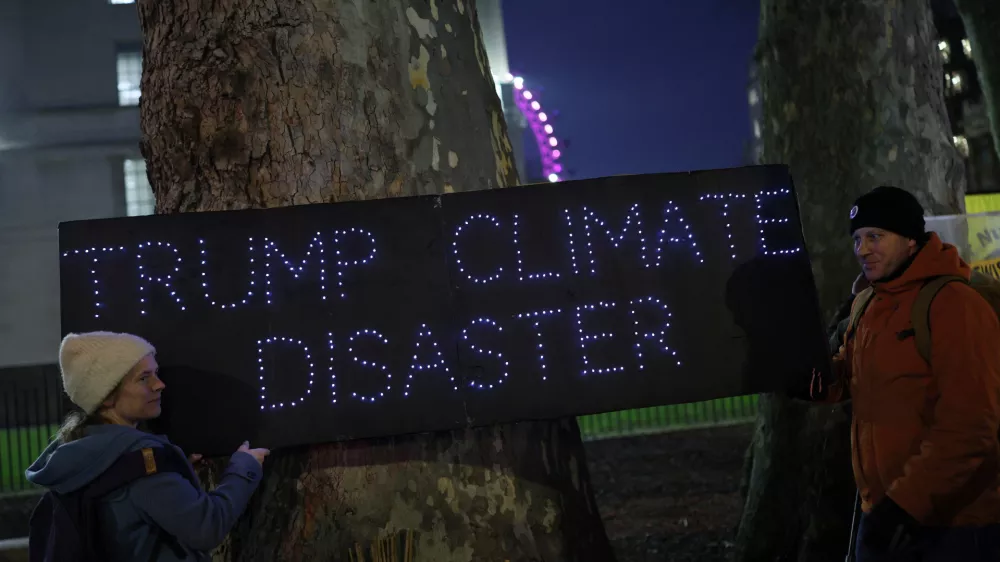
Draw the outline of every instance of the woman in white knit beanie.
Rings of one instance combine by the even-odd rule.
[[[166,386],[159,377],[154,347],[145,339],[130,334],[106,332],[94,332],[83,334],[69,334],[62,341],[59,352],[59,362],[64,389],[70,400],[81,411],[71,413],[58,434],[63,443],[82,438],[86,426],[107,423],[136,426],[142,422],[157,418],[161,412],[161,394]]]
[[[102,491],[95,500],[96,529],[89,527],[93,551],[85,553],[84,559],[173,561],[209,560],[209,552],[221,543],[246,507],[262,476],[262,464],[268,449],[251,449],[246,441],[233,456],[216,490],[203,492],[190,461],[180,449],[170,443],[166,437],[140,431],[140,423],[159,417],[165,383],[161,380],[153,346],[141,337],[125,333],[94,332],[66,335],[60,347],[59,360],[64,389],[79,411],[70,414],[57,436],[26,472],[27,479],[56,493],[40,502],[36,512],[54,509],[50,503],[80,492]],[[55,527],[39,528],[46,536],[36,536],[34,523],[28,545],[32,559],[57,560],[70,557],[63,549],[73,542],[47,536]]]

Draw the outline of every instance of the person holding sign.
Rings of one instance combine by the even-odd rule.
[[[953,246],[943,243],[935,232],[926,232],[922,207],[912,195],[896,187],[880,187],[858,198],[850,213],[850,229],[863,274],[871,286],[858,293],[834,365],[838,378],[826,390],[826,402],[853,398],[852,446],[854,471],[863,511],[857,531],[857,561],[1000,561],[1000,322],[981,290],[969,285],[970,269]],[[925,315],[931,330],[923,332],[920,315]],[[930,297],[923,288],[936,285]],[[924,333],[929,354],[924,357]]]
[[[207,493],[202,490],[191,463],[201,458],[198,454],[188,458],[166,438],[141,431],[138,425],[161,415],[160,397],[166,386],[159,378],[154,346],[135,335],[106,332],[68,334],[60,346],[59,361],[65,392],[80,411],[71,413],[55,439],[26,471],[27,480],[49,490],[35,509],[30,521],[29,554],[32,561],[67,560],[209,560],[208,552],[220,544],[244,510],[262,477],[262,464],[269,450],[251,448],[246,441],[232,457],[217,489]]]

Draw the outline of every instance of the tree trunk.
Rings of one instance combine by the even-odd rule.
[[[978,78],[983,92],[983,96],[991,127],[994,147],[1000,159],[1000,4],[995,0],[954,0],[961,15],[972,49],[972,57],[977,69]]]
[[[262,208],[504,187],[517,182],[503,116],[489,72],[472,1],[221,0],[213,2],[138,1],[144,37],[143,97],[140,104],[143,150],[159,213]],[[272,453],[261,487],[226,543],[215,552],[215,560],[371,560],[393,540],[399,550],[410,540],[417,561],[482,560],[613,560],[591,493],[579,431],[574,420],[514,424],[394,438],[317,445]],[[218,460],[206,478],[210,485],[218,475]]]
[[[799,198],[806,237],[823,310],[833,313],[848,295],[859,269],[851,253],[848,212],[856,196],[880,184],[893,184],[915,193],[930,215],[961,212],[965,186],[964,167],[953,145],[942,90],[942,68],[936,46],[932,17],[926,0],[847,2],[839,0],[762,0],[757,62],[763,103],[763,162],[789,164]],[[816,406],[772,395],[763,398],[752,450],[749,487],[737,543],[738,561],[839,561],[846,555],[855,493],[849,454],[850,405]]]

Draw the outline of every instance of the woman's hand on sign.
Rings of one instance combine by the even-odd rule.
[[[245,441],[238,450],[240,452],[244,452],[249,454],[255,458],[262,466],[264,460],[270,453],[269,449],[263,448],[259,448],[251,449],[249,445],[249,441]]]

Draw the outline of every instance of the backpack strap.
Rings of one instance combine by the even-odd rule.
[[[930,308],[933,300],[941,289],[946,285],[952,282],[958,282],[967,283],[967,280],[959,276],[940,276],[929,281],[921,288],[914,302],[911,312],[911,322],[913,326],[915,342],[917,350],[926,363],[930,364],[931,358]]]
[[[97,514],[94,510],[99,500],[111,493],[124,487],[141,478],[167,472],[177,472],[189,479],[187,461],[169,446],[149,447],[122,454],[111,466],[85,487],[82,491],[82,499],[85,512],[83,515],[84,539],[87,543],[88,552],[99,555],[103,552],[97,533]],[[162,547],[161,534],[153,555]]]
[[[140,478],[163,472],[178,472],[184,475],[188,472],[186,461],[182,462],[178,454],[167,447],[149,447],[122,454],[112,465],[88,485],[84,495],[89,499],[95,499],[100,498]]]
[[[859,322],[864,313],[874,296],[874,290],[871,286],[862,291],[856,296],[851,308],[848,325],[844,334],[844,345],[853,338],[853,337]]]

